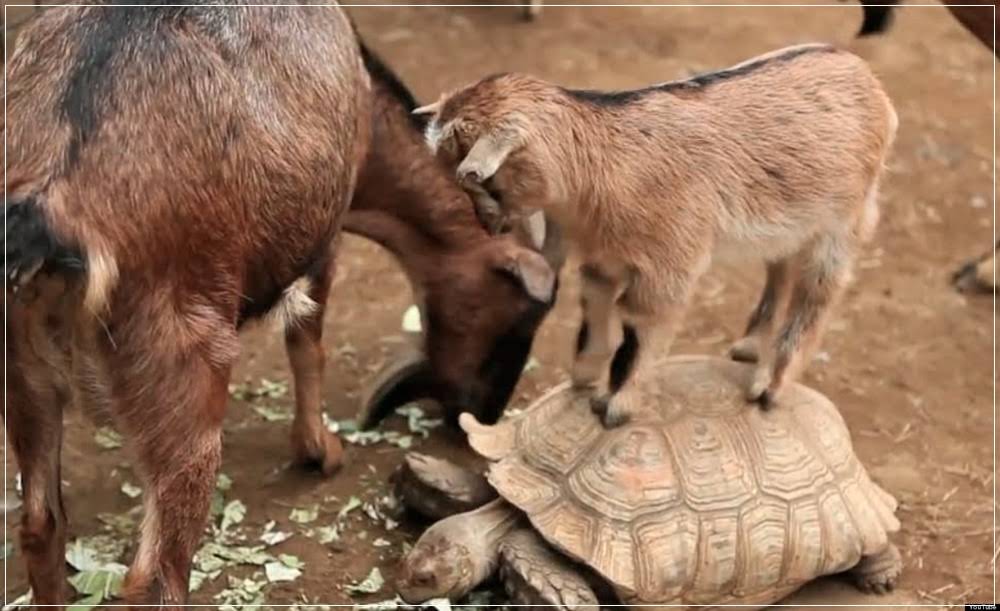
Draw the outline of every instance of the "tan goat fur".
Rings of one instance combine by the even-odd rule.
[[[561,226],[583,258],[584,335],[572,374],[576,386],[591,393],[592,404],[610,426],[626,419],[653,349],[667,351],[676,333],[696,281],[720,249],[762,258],[767,262],[767,285],[743,338],[732,350],[733,357],[760,363],[747,397],[768,405],[808,359],[817,342],[823,321],[847,281],[860,244],[869,238],[878,220],[877,186],[898,122],[890,100],[866,63],[856,56],[826,45],[803,45],[774,51],[722,71],[631,91],[609,92],[571,90],[522,74],[490,76],[415,112],[434,113],[426,135],[431,149],[453,166],[482,211],[495,207],[513,215],[540,209]],[[638,350],[619,390],[609,377],[610,364],[621,341],[623,325],[634,331]]]

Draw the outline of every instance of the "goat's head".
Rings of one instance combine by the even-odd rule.
[[[535,334],[554,302],[563,255],[556,227],[539,230],[537,226],[527,231],[534,237],[526,237],[515,232],[485,240],[478,248],[455,255],[452,261],[437,261],[437,267],[425,274],[419,290],[419,305],[423,333],[421,349],[408,351],[389,362],[368,387],[359,420],[363,428],[371,428],[399,406],[418,399],[429,398],[439,402],[447,419],[454,422],[462,411],[469,411],[485,422],[496,422],[510,398],[527,362]],[[543,241],[541,252],[525,243]]]
[[[547,191],[546,171],[551,164],[546,162],[544,152],[532,156],[532,134],[536,131],[537,115],[559,96],[553,96],[553,86],[529,76],[513,74],[504,74],[490,77],[443,96],[436,103],[416,109],[414,113],[430,116],[426,132],[427,142],[434,154],[455,170],[458,181],[472,197],[481,220],[494,233],[504,224],[487,217],[506,215],[520,216],[524,211],[531,211]]]

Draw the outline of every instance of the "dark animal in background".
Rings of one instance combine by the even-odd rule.
[[[66,601],[65,559],[66,518],[59,486],[63,409],[74,402],[99,418],[110,418],[126,437],[143,482],[145,511],[139,546],[124,587],[126,602],[178,608],[186,602],[191,558],[200,541],[221,452],[221,430],[230,373],[239,353],[238,329],[249,320],[271,314],[283,319],[291,362],[296,371],[297,410],[292,439],[299,459],[314,461],[330,472],[340,462],[341,446],[319,421],[320,327],[334,256],[332,247],[353,191],[369,133],[370,86],[348,17],[337,7],[261,7],[247,10],[202,6],[170,7],[93,6],[47,11],[25,26],[8,64],[6,229],[8,409],[5,426],[22,473],[24,500],[21,545],[36,603],[58,605]]]
[[[372,51],[362,49],[373,82],[374,112],[371,146],[344,227],[346,231],[365,236],[391,250],[411,282],[423,319],[424,337],[419,352],[395,356],[368,388],[359,420],[365,428],[374,426],[398,405],[425,397],[441,402],[446,418],[454,421],[461,411],[468,411],[489,422],[495,422],[509,400],[530,353],[535,332],[554,303],[557,276],[563,257],[557,230],[550,225],[538,244],[544,252],[540,254],[530,247],[528,237],[514,233],[493,237],[480,226],[468,197],[451,172],[435,159],[424,143],[424,122],[410,113],[417,105],[411,93]]]
[[[978,0],[965,0],[953,1],[947,0],[943,3],[953,16],[960,23],[999,58],[994,39],[997,28],[997,14],[993,4]],[[993,292],[996,283],[995,270],[995,258],[1000,249],[999,241],[990,252],[965,264],[952,275],[953,283],[961,290],[968,291]],[[862,2],[864,13],[864,20],[858,36],[865,36],[885,33],[891,25],[894,6],[874,6],[875,4],[888,5],[897,5],[899,0],[891,0],[880,2]]]

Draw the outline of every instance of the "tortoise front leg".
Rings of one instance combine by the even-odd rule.
[[[597,597],[586,581],[565,558],[552,551],[534,530],[520,529],[509,533],[500,544],[500,575],[511,601],[522,609],[526,608],[530,610],[557,609],[583,611],[595,611],[599,609]]]

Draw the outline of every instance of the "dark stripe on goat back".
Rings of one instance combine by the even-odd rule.
[[[384,87],[404,108],[409,114],[410,121],[421,131],[425,129],[427,121],[425,117],[411,114],[419,106],[412,93],[393,71],[382,61],[380,57],[369,48],[359,36],[357,39],[365,67],[374,82]]]
[[[810,45],[791,49],[783,53],[740,64],[736,66],[716,71],[700,74],[687,79],[667,82],[639,89],[607,92],[592,90],[563,89],[564,93],[573,99],[600,106],[619,106],[633,103],[652,93],[669,92],[697,92],[711,85],[748,75],[764,67],[788,62],[804,55],[814,53],[829,53],[838,52],[837,48],[830,45]]]
[[[193,8],[186,6],[170,6],[165,2],[160,6],[128,6],[134,2],[128,0],[111,2],[91,8],[71,36],[80,42],[60,102],[61,113],[72,129],[67,161],[71,167],[79,160],[80,152],[100,127],[105,112],[112,103],[110,96],[115,87],[116,59],[127,52],[130,60],[148,62],[151,71],[164,59],[170,44],[161,29],[164,24],[176,20]]]

